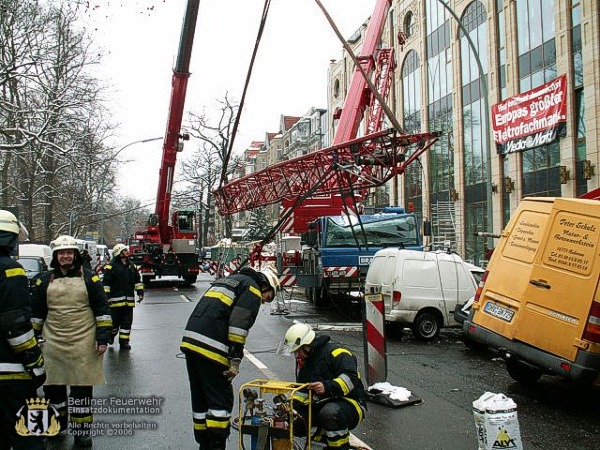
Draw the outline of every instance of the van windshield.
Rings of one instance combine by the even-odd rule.
[[[393,246],[419,246],[419,240],[415,215],[399,216],[395,215],[382,215],[378,217],[363,221],[362,226],[358,223],[351,224],[342,222],[339,218],[328,218],[326,222],[326,231],[325,246],[329,247],[356,246],[358,241],[360,245]]]

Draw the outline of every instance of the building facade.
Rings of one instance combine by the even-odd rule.
[[[484,266],[495,241],[478,233],[499,234],[521,199],[526,196],[552,196],[575,197],[599,186],[600,92],[600,1],[591,0],[397,0],[392,2],[381,46],[395,49],[397,67],[389,104],[407,133],[441,131],[443,135],[434,146],[406,171],[373,195],[374,199],[387,201],[392,205],[411,205],[432,223],[434,246],[450,240],[462,257]],[[500,127],[507,116],[500,109],[528,98],[544,88],[539,101],[541,109],[547,108],[554,97],[542,94],[560,82],[565,83],[560,92],[564,110],[559,126],[522,145],[525,139],[500,142]],[[330,117],[343,100],[351,78],[352,61],[344,51],[341,59],[330,64],[328,106]],[[349,42],[359,47],[360,38],[354,35]],[[331,120],[330,135],[335,134],[335,122]]]

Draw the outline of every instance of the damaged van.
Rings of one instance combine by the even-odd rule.
[[[524,198],[503,231],[477,292],[471,314],[464,323],[463,329],[469,338],[496,349],[505,359],[508,372],[513,379],[523,383],[535,382],[544,374],[556,375],[585,384],[593,383],[600,376],[600,292],[599,288],[600,264],[600,202],[594,199],[545,198]]]

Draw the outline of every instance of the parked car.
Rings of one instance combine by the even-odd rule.
[[[39,274],[48,270],[48,266],[45,261],[44,257],[34,256],[21,256],[16,259],[24,268],[29,282],[30,288],[33,286],[32,280]]]
[[[397,325],[410,327],[415,338],[422,340],[430,340],[437,337],[442,327],[459,326],[453,316],[457,304],[465,304],[470,297],[475,295],[477,284],[470,272],[469,266],[457,254],[444,251],[429,252],[394,248],[388,248],[377,251],[368,269],[365,286],[365,293],[382,293],[385,309],[385,321]]]
[[[51,247],[47,245],[28,243],[20,243],[18,246],[18,253],[19,257],[42,257],[47,265],[49,266],[52,260],[52,251]]]

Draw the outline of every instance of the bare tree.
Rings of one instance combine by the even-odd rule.
[[[232,136],[234,122],[239,106],[226,94],[222,100],[217,100],[218,107],[214,116],[206,113],[198,114],[190,113],[189,124],[189,131],[192,136],[199,139],[202,143],[198,150],[199,154],[196,159],[196,164],[205,163],[203,177],[206,188],[201,198],[206,198],[206,209],[208,216],[203,218],[203,230],[206,239],[208,235],[211,214],[216,219],[213,211],[211,191],[216,189]],[[232,238],[232,219],[228,216],[223,218],[223,237]],[[232,174],[238,162],[233,158],[228,167],[226,173],[228,177]],[[206,155],[201,157],[200,153]]]
[[[115,171],[112,151],[102,143],[112,127],[103,116],[104,109],[99,96],[101,89],[90,68],[98,62],[99,55],[91,50],[91,40],[77,25],[77,2],[49,3],[44,6],[33,0],[0,0],[0,81],[0,149],[2,153],[0,172],[0,201],[2,205],[15,205],[20,207],[22,220],[30,231],[30,237],[48,240],[60,233],[74,230],[89,231],[82,225],[102,217],[101,204],[109,193],[108,188]]]

